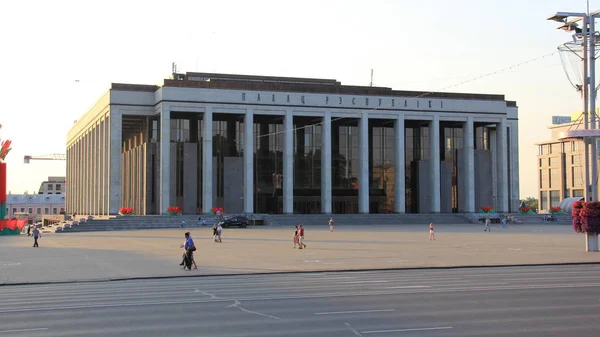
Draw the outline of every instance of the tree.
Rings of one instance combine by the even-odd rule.
[[[520,202],[525,204],[525,206],[529,207],[533,210],[538,210],[538,201],[536,198],[532,197],[528,197],[525,199]]]

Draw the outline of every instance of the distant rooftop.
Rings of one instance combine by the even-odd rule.
[[[58,204],[65,203],[65,195],[61,194],[60,195],[36,194],[7,194],[7,204]]]
[[[440,98],[471,99],[500,101],[505,101],[505,95],[464,93],[435,92],[394,90],[392,88],[384,87],[342,85],[339,81],[332,79],[324,79],[246,75],[189,72],[185,73],[175,73],[172,78],[163,80],[163,87],[187,87],[217,89],[296,92],[319,93],[387,96],[421,97]],[[118,90],[154,92],[161,87],[154,85],[146,85],[113,83],[111,89]],[[508,106],[517,106],[515,101],[507,101]]]

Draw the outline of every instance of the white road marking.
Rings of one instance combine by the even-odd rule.
[[[10,333],[25,332],[42,331],[48,330],[48,328],[31,328],[33,329],[28,329],[10,330],[4,330],[0,331],[0,333]]]
[[[349,330],[353,332],[355,336],[360,337],[362,337],[362,334],[353,328],[349,323],[345,322],[345,324],[349,329]]]
[[[394,309],[376,309],[374,310],[352,311],[329,312],[327,312],[314,313],[314,315],[328,315],[345,314],[364,313],[383,312],[391,312],[396,310]]]
[[[235,300],[234,304],[228,306],[228,308],[235,308],[239,309],[244,312],[270,318],[278,320],[282,319],[281,318],[274,316],[253,311],[249,310],[246,309],[240,306],[241,302],[237,300]]]
[[[402,289],[419,288],[431,288],[431,286],[397,286],[395,287],[385,287],[385,289]]]
[[[404,329],[384,330],[364,331],[360,332],[363,334],[373,334],[382,333],[401,332],[422,331],[439,330],[452,329],[452,327],[434,327],[430,328],[420,328]]]
[[[388,281],[384,280],[369,280],[367,281],[356,281],[340,282],[340,284],[354,284],[371,283],[388,283]]]
[[[20,263],[4,263],[3,266],[19,266],[22,264]]]

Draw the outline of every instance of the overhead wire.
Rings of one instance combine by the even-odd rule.
[[[439,93],[452,88],[467,84],[512,70],[557,54],[558,50],[553,52],[505,67],[495,71],[486,73],[451,85],[449,85],[433,91],[429,91],[413,97],[407,97],[410,99],[416,99]],[[292,128],[256,136],[258,138],[267,137],[308,128],[321,125],[325,123],[324,121]],[[331,122],[354,117],[359,116],[366,112],[374,112],[380,110],[376,107],[371,109],[366,109],[359,112],[349,113],[340,117],[332,118]]]

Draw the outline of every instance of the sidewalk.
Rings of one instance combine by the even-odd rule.
[[[515,225],[508,229],[493,224],[491,232],[483,232],[483,225],[436,225],[436,241],[428,241],[428,228],[424,226],[338,226],[332,234],[325,226],[305,226],[307,250],[292,249],[293,228],[265,228],[225,229],[222,244],[212,243],[212,230],[208,228],[190,230],[198,248],[195,257],[199,270],[183,271],[178,265],[181,260],[184,229],[57,234],[45,234],[40,240],[40,248],[31,248],[33,240],[25,235],[0,238],[0,284],[83,281],[129,278],[280,272],[403,268],[537,264],[591,262],[600,263],[600,253],[585,252],[584,236],[573,232],[570,226],[550,225]]]

